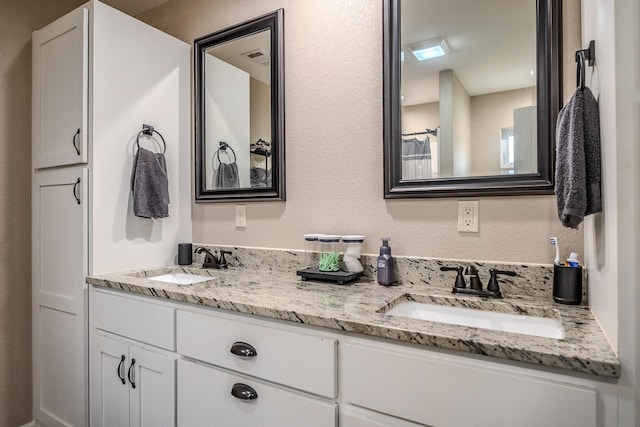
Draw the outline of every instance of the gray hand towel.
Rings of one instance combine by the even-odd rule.
[[[239,176],[237,164],[235,162],[229,163],[224,163],[220,162],[218,168],[214,170],[213,183],[213,187],[216,189],[235,189],[239,188]]]
[[[602,211],[601,188],[601,164],[599,115],[597,102],[589,88],[577,90],[565,107],[559,113],[556,130],[556,150],[555,191],[557,199],[558,214],[561,222],[564,226],[576,229],[586,215]]]
[[[164,218],[169,216],[169,211],[168,207],[169,203],[168,177],[165,156],[161,153],[155,153],[139,147],[134,163],[132,174],[132,184],[133,206],[135,216],[145,218]]]

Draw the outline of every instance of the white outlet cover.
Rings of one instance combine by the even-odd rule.
[[[236,227],[239,228],[245,228],[247,227],[246,206],[247,205],[236,205]]]
[[[458,208],[458,232],[472,232],[477,233],[479,230],[479,201],[459,201]]]

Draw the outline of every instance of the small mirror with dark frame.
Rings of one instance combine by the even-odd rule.
[[[283,9],[223,30],[199,38],[194,41],[195,92],[195,202],[269,201],[285,200],[284,119],[284,62]]]
[[[383,99],[384,107],[384,198],[496,196],[553,194],[555,120],[561,105],[561,36],[562,32],[561,0],[494,0],[490,1],[464,0],[384,0]]]

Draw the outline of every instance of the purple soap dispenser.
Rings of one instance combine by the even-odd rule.
[[[382,237],[382,245],[380,248],[380,254],[377,260],[377,280],[380,285],[387,286],[393,285],[395,283],[394,262],[391,253],[391,249],[388,243],[391,239],[387,237]]]

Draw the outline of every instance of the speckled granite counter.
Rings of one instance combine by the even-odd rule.
[[[175,266],[99,275],[87,278],[87,282],[92,285],[178,301],[311,325],[419,344],[425,346],[454,350],[608,377],[620,377],[619,361],[587,306],[567,306],[551,303],[547,300],[530,296],[506,298],[497,302],[487,302],[476,297],[452,296],[445,287],[405,281],[398,286],[382,287],[365,276],[360,281],[344,286],[311,281],[303,282],[294,273],[251,269],[207,270]],[[405,294],[416,295],[423,299],[437,300],[439,304],[474,307],[480,304],[493,304],[492,310],[519,312],[524,309],[533,313],[549,307],[561,316],[566,335],[562,340],[488,330],[385,315],[377,310]],[[182,286],[146,279],[152,276],[179,271],[210,275],[213,279],[192,285]]]

